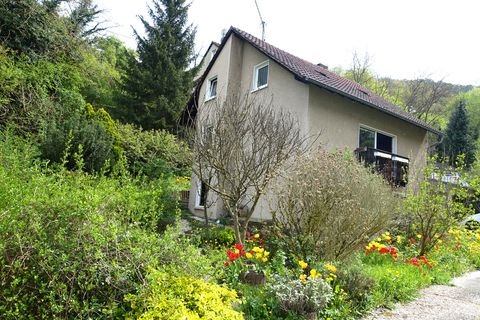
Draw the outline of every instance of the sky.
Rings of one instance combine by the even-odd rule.
[[[412,79],[423,77],[459,84],[480,86],[480,21],[478,17],[480,2],[476,0],[358,0],[257,0],[263,19],[266,23],[265,40],[269,43],[311,62],[325,64],[331,68],[336,67],[349,68],[352,63],[353,52],[357,52],[360,56],[369,55],[373,71],[378,75],[399,79]],[[212,41],[221,41],[222,31],[234,26],[261,38],[262,32],[260,20],[254,0],[192,0],[188,19],[197,28],[196,49],[202,55]],[[147,9],[151,0],[94,0],[100,9],[105,9],[102,17],[109,29],[108,33],[116,36],[130,47],[135,48],[132,27],[142,32],[138,15],[148,16]]]

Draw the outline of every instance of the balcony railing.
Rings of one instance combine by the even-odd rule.
[[[407,182],[409,162],[409,158],[381,150],[367,147],[363,147],[355,150],[355,153],[359,161],[363,163],[367,166],[373,167],[377,172],[381,173],[392,186],[398,187],[402,187],[406,186]]]

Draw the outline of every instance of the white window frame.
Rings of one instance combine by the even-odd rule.
[[[208,101],[216,98],[217,97],[218,89],[218,76],[214,76],[210,78],[209,78],[207,82],[207,86],[205,96],[205,101]],[[216,82],[216,88],[215,95],[211,95],[211,86],[214,81]]]
[[[263,62],[254,66],[253,78],[252,85],[252,92],[254,92],[265,88],[268,87],[269,80],[270,74],[269,60],[267,60]],[[261,86],[258,86],[258,73],[261,68],[265,67],[266,65],[267,67],[267,83]]]
[[[201,200],[202,188],[202,181],[199,179],[198,179],[196,184],[195,197],[195,208],[199,209],[203,209],[204,207],[205,206],[200,204]]]
[[[384,135],[388,136],[392,138],[392,152],[393,154],[397,154],[397,136],[382,130],[377,129],[373,127],[361,124],[360,123],[358,130],[357,144],[360,148],[360,131],[362,128],[368,130],[375,132],[374,143],[374,148],[377,149],[377,133],[380,133]]]

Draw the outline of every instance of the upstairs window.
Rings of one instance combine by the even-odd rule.
[[[217,95],[217,86],[218,80],[217,76],[214,77],[208,80],[207,87],[206,96],[206,100],[209,100],[215,98]]]
[[[382,133],[372,129],[361,127],[359,134],[359,148],[367,147],[381,150],[390,153],[394,153],[394,137],[390,135]]]
[[[261,89],[267,87],[268,83],[269,71],[269,65],[268,61],[266,61],[254,67],[254,72],[253,87],[253,91]]]

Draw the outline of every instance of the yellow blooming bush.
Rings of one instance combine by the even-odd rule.
[[[126,299],[130,304],[132,311],[128,314],[127,319],[153,320],[153,319],[176,320],[180,319],[197,320],[222,320],[227,319],[238,320],[243,319],[242,314],[233,309],[233,304],[239,303],[235,291],[223,287],[213,283],[209,283],[197,278],[176,276],[155,270],[151,270],[148,279],[148,285],[141,290],[137,295],[127,295]]]

